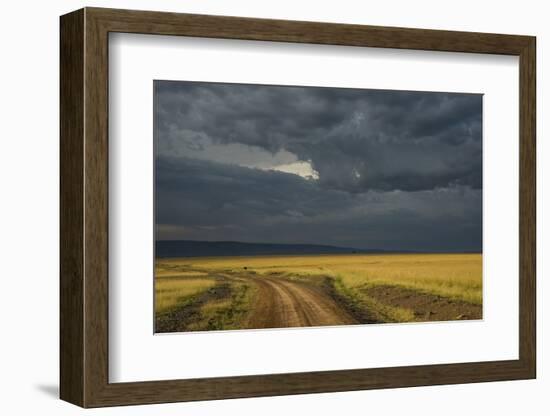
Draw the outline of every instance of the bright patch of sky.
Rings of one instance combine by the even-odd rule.
[[[319,176],[318,172],[314,169],[309,161],[300,161],[296,155],[284,149],[273,153],[257,146],[250,146],[239,143],[217,143],[205,134],[188,130],[179,130],[166,139],[159,143],[159,155],[191,158],[263,170],[277,171],[297,175],[308,180],[317,180]]]

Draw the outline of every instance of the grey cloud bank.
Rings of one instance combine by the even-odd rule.
[[[448,251],[481,251],[482,217],[482,95],[417,92],[156,81],[155,85],[156,195],[156,239],[225,240],[282,243],[307,243],[395,250]]]

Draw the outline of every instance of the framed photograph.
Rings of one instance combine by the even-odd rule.
[[[91,8],[61,16],[61,381],[60,398],[83,407],[92,407],[526,379],[536,377],[535,288],[535,37]]]

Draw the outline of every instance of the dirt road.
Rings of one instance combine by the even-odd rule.
[[[265,277],[257,278],[251,277],[251,279],[258,288],[258,293],[252,309],[254,311],[246,326],[250,328],[274,328],[354,324],[358,322],[350,314],[343,309],[329,296],[320,288],[309,284],[282,279]]]

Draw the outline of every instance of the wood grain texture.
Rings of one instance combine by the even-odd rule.
[[[84,407],[90,407],[342,391],[534,378],[536,373],[535,287],[535,38],[523,36],[287,21],[90,8],[61,17],[61,398]],[[127,383],[109,383],[108,378],[108,38],[108,32],[117,32],[307,43],[515,55],[520,57],[520,265],[519,275],[520,295],[519,360],[352,370]]]
[[[86,11],[108,31],[117,32],[216,38],[239,39],[337,45],[429,50],[518,55],[529,42],[529,37],[497,34],[401,28],[358,25],[249,18],[142,11],[135,11],[94,8],[87,8]]]
[[[519,290],[520,300],[519,334],[520,338],[520,359],[529,370],[532,377],[536,378],[536,42],[533,37],[528,45],[523,49],[520,55],[520,101],[519,105],[520,123],[520,208],[520,222],[519,226],[520,236],[520,263],[519,268],[520,286]]]
[[[108,38],[108,33],[99,27],[99,22],[86,13],[85,56],[86,65],[84,69],[85,89],[85,110],[84,149],[85,166],[84,179],[85,188],[84,205],[85,215],[84,219],[85,249],[84,261],[85,315],[84,330],[86,335],[85,350],[85,407],[96,401],[108,379],[108,219]]]
[[[84,160],[83,156],[84,106],[84,80],[83,76],[84,62],[84,11],[78,11],[61,19],[60,26],[61,33],[60,40],[60,187],[60,398],[79,405],[84,405],[83,379],[85,372],[83,356],[84,340],[84,321],[83,306],[84,302],[83,275],[84,232],[83,225],[83,201],[84,189],[83,184]]]

